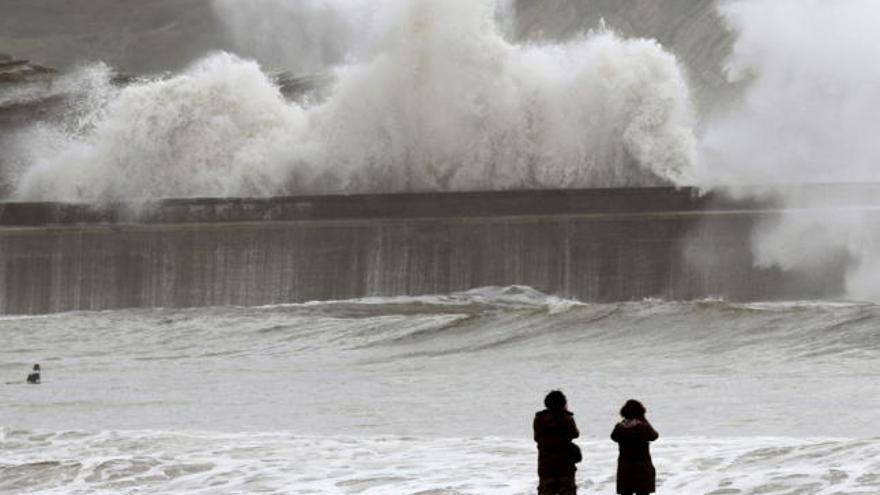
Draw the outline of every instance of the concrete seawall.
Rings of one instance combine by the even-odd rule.
[[[826,272],[807,275],[755,268],[749,243],[752,230],[779,211],[772,202],[736,201],[713,195],[700,196],[690,189],[648,189],[415,194],[249,199],[166,200],[136,214],[121,208],[96,209],[80,205],[44,203],[0,203],[0,313],[17,314],[137,307],[174,307],[267,304],[362,297],[445,293],[490,285],[528,285],[547,293],[599,302],[652,298],[683,299],[718,297],[741,300],[835,297],[843,292],[843,267],[831,265]]]

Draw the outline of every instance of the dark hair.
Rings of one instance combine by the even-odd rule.
[[[553,390],[547,394],[544,400],[545,407],[549,410],[558,411],[565,409],[567,402],[566,396],[562,392],[558,390]]]
[[[40,365],[38,364],[34,364],[33,369],[34,370],[40,370]]]
[[[623,418],[628,419],[645,419],[646,409],[639,401],[633,399],[629,399],[620,410],[620,414]]]

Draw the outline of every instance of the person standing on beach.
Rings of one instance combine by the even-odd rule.
[[[620,412],[623,419],[615,426],[611,435],[611,439],[618,443],[619,451],[616,488],[619,495],[645,495],[655,492],[656,474],[650,454],[649,443],[657,439],[659,435],[645,417],[646,413],[645,407],[638,400],[630,400],[625,403]]]
[[[571,441],[580,436],[571,412],[567,408],[567,399],[561,391],[556,390],[549,393],[544,399],[545,409],[536,413],[533,423],[534,438],[538,449],[538,472],[539,478],[538,495],[575,495],[577,490],[575,479],[576,463],[580,461],[580,451]]]

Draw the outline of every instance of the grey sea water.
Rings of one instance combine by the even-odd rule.
[[[656,301],[591,305],[549,297],[525,287],[506,287],[431,297],[378,299],[253,308],[154,309],[0,318],[2,387],[0,393],[0,492],[18,493],[530,493],[536,480],[530,421],[545,392],[559,386],[568,393],[582,431],[586,460],[579,475],[582,485],[609,494],[613,486],[614,446],[607,438],[620,403],[633,396],[644,401],[661,435],[654,455],[666,493],[802,493],[831,494],[880,493],[880,445],[875,426],[880,393],[880,308],[872,304],[828,303],[735,304],[714,300],[686,303]],[[44,384],[29,387],[22,383],[32,361],[44,365]]]
[[[585,1],[393,0],[236,1],[0,0],[0,50],[63,71],[0,87],[0,196],[5,199],[100,203],[175,197],[585,187],[667,184],[704,186],[878,181],[876,25],[880,4],[875,0]],[[632,396],[645,402],[661,437],[653,448],[662,493],[727,495],[880,494],[878,305],[818,302],[735,304],[718,300],[591,305],[549,297],[520,286],[425,297],[332,302],[257,308],[147,309],[0,318],[0,494],[200,494],[235,493],[480,495],[533,493],[537,475],[529,421],[546,391],[559,387],[567,392],[584,436],[579,482],[588,493],[613,492],[615,447],[607,438],[621,403]],[[846,258],[846,288],[850,298],[880,301],[880,228],[873,213],[836,211],[781,219],[750,240],[760,265],[809,272],[830,259]],[[279,88],[279,71],[316,82],[289,93]],[[24,386],[25,374],[35,361],[44,368],[44,384]]]

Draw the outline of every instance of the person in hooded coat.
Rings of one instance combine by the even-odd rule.
[[[576,462],[572,451],[573,447],[572,440],[579,437],[579,432],[575,423],[572,413],[567,410],[567,399],[561,391],[556,390],[549,393],[544,399],[545,409],[536,413],[533,423],[534,439],[537,444],[538,454],[539,495],[575,495],[577,490],[575,480]]]
[[[656,474],[650,454],[649,443],[657,439],[659,435],[645,417],[646,409],[639,401],[630,400],[625,403],[620,412],[623,419],[615,426],[611,434],[611,439],[618,443],[619,451],[616,486],[618,495],[644,495],[655,492]]]

